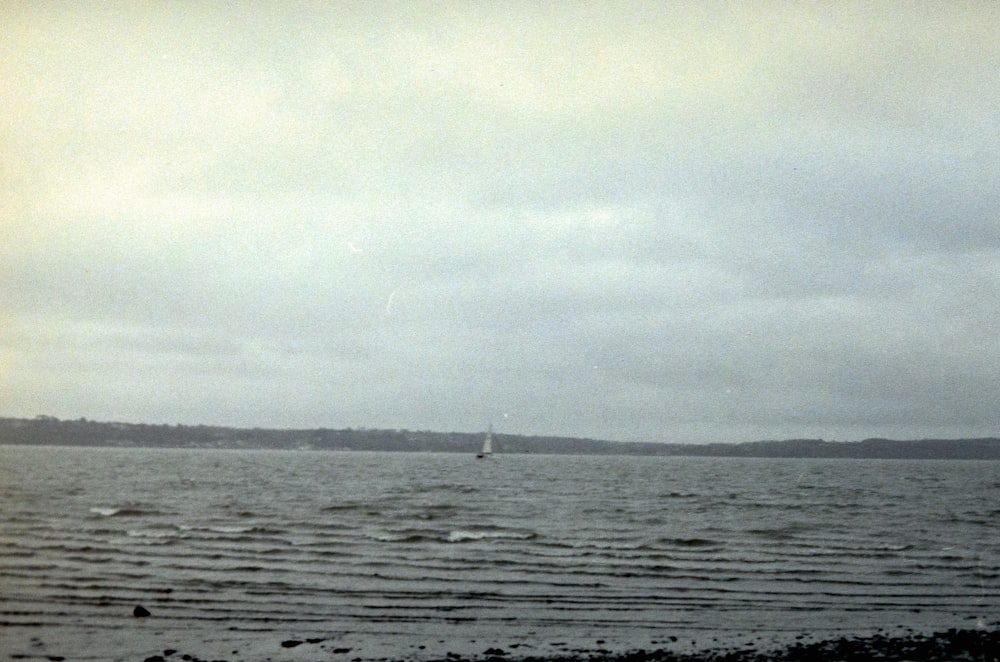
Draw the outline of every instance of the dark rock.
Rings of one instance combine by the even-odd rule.
[[[146,658],[145,658],[144,662],[165,662],[165,661],[163,657],[158,655],[153,655],[155,656],[150,656]]]
[[[302,644],[303,642],[299,640],[289,639],[291,640],[286,640],[281,642],[281,646],[284,648],[293,648],[298,646]]]
[[[484,653],[484,655],[489,656],[503,656],[507,655],[507,652],[501,649],[497,648],[488,648]]]
[[[175,649],[165,649],[163,652],[164,657],[169,657],[173,655],[177,652]]]
[[[345,654],[351,652],[352,648],[336,648],[331,651],[335,654]]]
[[[138,618],[147,617],[151,615],[149,611],[141,605],[137,605],[133,611],[133,616]]]

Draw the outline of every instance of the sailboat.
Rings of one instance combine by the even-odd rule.
[[[481,451],[476,455],[477,459],[481,459],[489,457],[492,455],[492,425],[490,425],[486,434]]]

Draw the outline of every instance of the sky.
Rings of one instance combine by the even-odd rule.
[[[802,437],[836,439],[997,436],[1000,428],[1000,2],[939,3],[632,2],[2,3],[0,16],[0,416],[263,427],[391,428],[512,433],[680,443],[729,442]]]

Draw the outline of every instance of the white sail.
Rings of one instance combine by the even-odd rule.
[[[485,437],[482,448],[481,452],[477,454],[477,457],[482,458],[492,455],[492,425],[490,425]]]

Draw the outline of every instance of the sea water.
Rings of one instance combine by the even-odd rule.
[[[499,455],[483,460],[460,454],[28,447],[0,447],[0,652],[15,656],[72,642],[71,659],[139,659],[168,647],[208,656],[267,649],[275,660],[294,653],[277,645],[287,639],[323,641],[323,657],[427,659],[452,651],[471,656],[494,646],[526,656],[586,649],[620,651],[649,647],[685,650],[735,644],[778,645],[799,638],[984,626],[1000,618],[1000,462]],[[132,618],[136,604],[153,614],[147,619]]]

